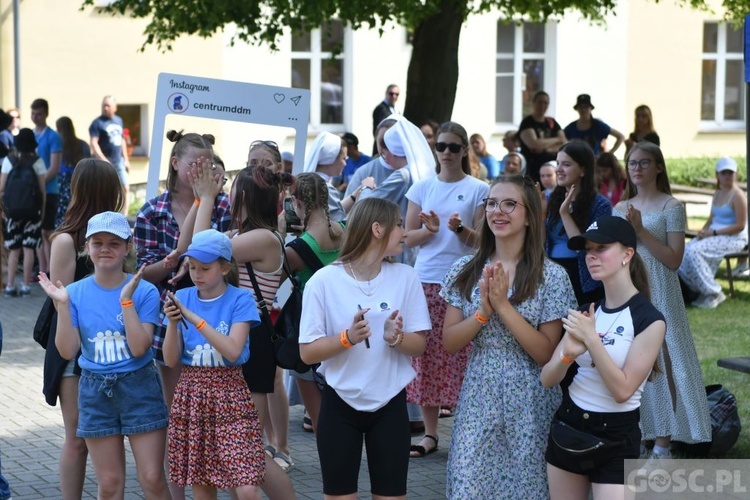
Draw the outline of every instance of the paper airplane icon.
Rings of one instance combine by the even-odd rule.
[[[296,107],[298,105],[300,100],[301,100],[301,96],[296,96],[291,98],[291,99],[294,103]]]

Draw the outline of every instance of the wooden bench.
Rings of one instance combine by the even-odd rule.
[[[717,366],[728,369],[745,373],[750,373],[750,357],[732,357],[730,358],[722,358],[717,361]]]
[[[671,190],[674,193],[682,193],[699,194],[704,195],[711,196],[715,193],[715,189],[702,188],[690,186],[675,184],[670,184]]]
[[[708,185],[716,187],[716,179],[706,178],[699,178],[695,180],[700,184]],[[747,183],[745,182],[739,182],[738,180],[737,185],[744,191],[748,190],[747,189]]]

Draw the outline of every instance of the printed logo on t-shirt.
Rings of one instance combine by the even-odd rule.
[[[125,344],[125,335],[118,331],[105,330],[107,331],[97,333],[95,337],[89,338],[86,340],[94,344],[95,357],[94,362],[100,364],[107,364],[130,359],[130,355]]]
[[[457,201],[463,201],[465,198],[466,197],[462,194],[459,194],[457,197]]]
[[[189,349],[185,351],[192,356],[191,366],[214,367],[225,366],[223,358],[221,354],[207,342],[203,344],[196,344],[192,350]]]
[[[389,303],[384,301],[379,304],[380,311],[385,311],[390,310],[390,306]]]

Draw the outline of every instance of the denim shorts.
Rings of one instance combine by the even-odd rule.
[[[163,397],[161,382],[154,364],[150,362],[143,368],[130,372],[111,374],[99,374],[83,369],[79,382],[79,394],[78,398],[79,418],[76,435],[81,438],[97,438],[115,435],[127,435],[145,433],[166,427],[168,422],[168,411]]]

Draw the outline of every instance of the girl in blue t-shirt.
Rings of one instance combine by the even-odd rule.
[[[195,286],[169,293],[164,312],[168,319],[163,351],[165,363],[171,367],[183,365],[171,407],[168,435],[169,481],[182,487],[192,486],[196,498],[215,498],[217,488],[235,490],[240,498],[260,499],[259,485],[263,482],[266,470],[261,430],[258,415],[242,372],[242,366],[249,358],[249,330],[260,322],[257,307],[250,291],[227,284],[230,274],[237,274],[232,258],[232,246],[228,236],[209,228],[195,234],[185,256],[189,258],[189,273]]]
[[[81,351],[78,361],[81,368],[78,396],[79,411],[77,436],[84,438],[97,476],[99,497],[123,497],[125,482],[125,456],[123,436],[127,435],[135,458],[139,481],[147,498],[170,499],[165,476],[161,451],[165,447],[167,419],[167,410],[162,394],[160,381],[153,363],[151,344],[159,313],[159,300],[156,286],[142,280],[142,269],[133,276],[123,271],[124,262],[132,247],[131,232],[126,216],[115,212],[103,212],[92,217],[87,225],[85,249],[94,267],[94,274],[65,286],[58,280],[53,284],[44,272],[39,275],[40,285],[53,300],[58,313],[55,345],[64,359],[72,359]]]

